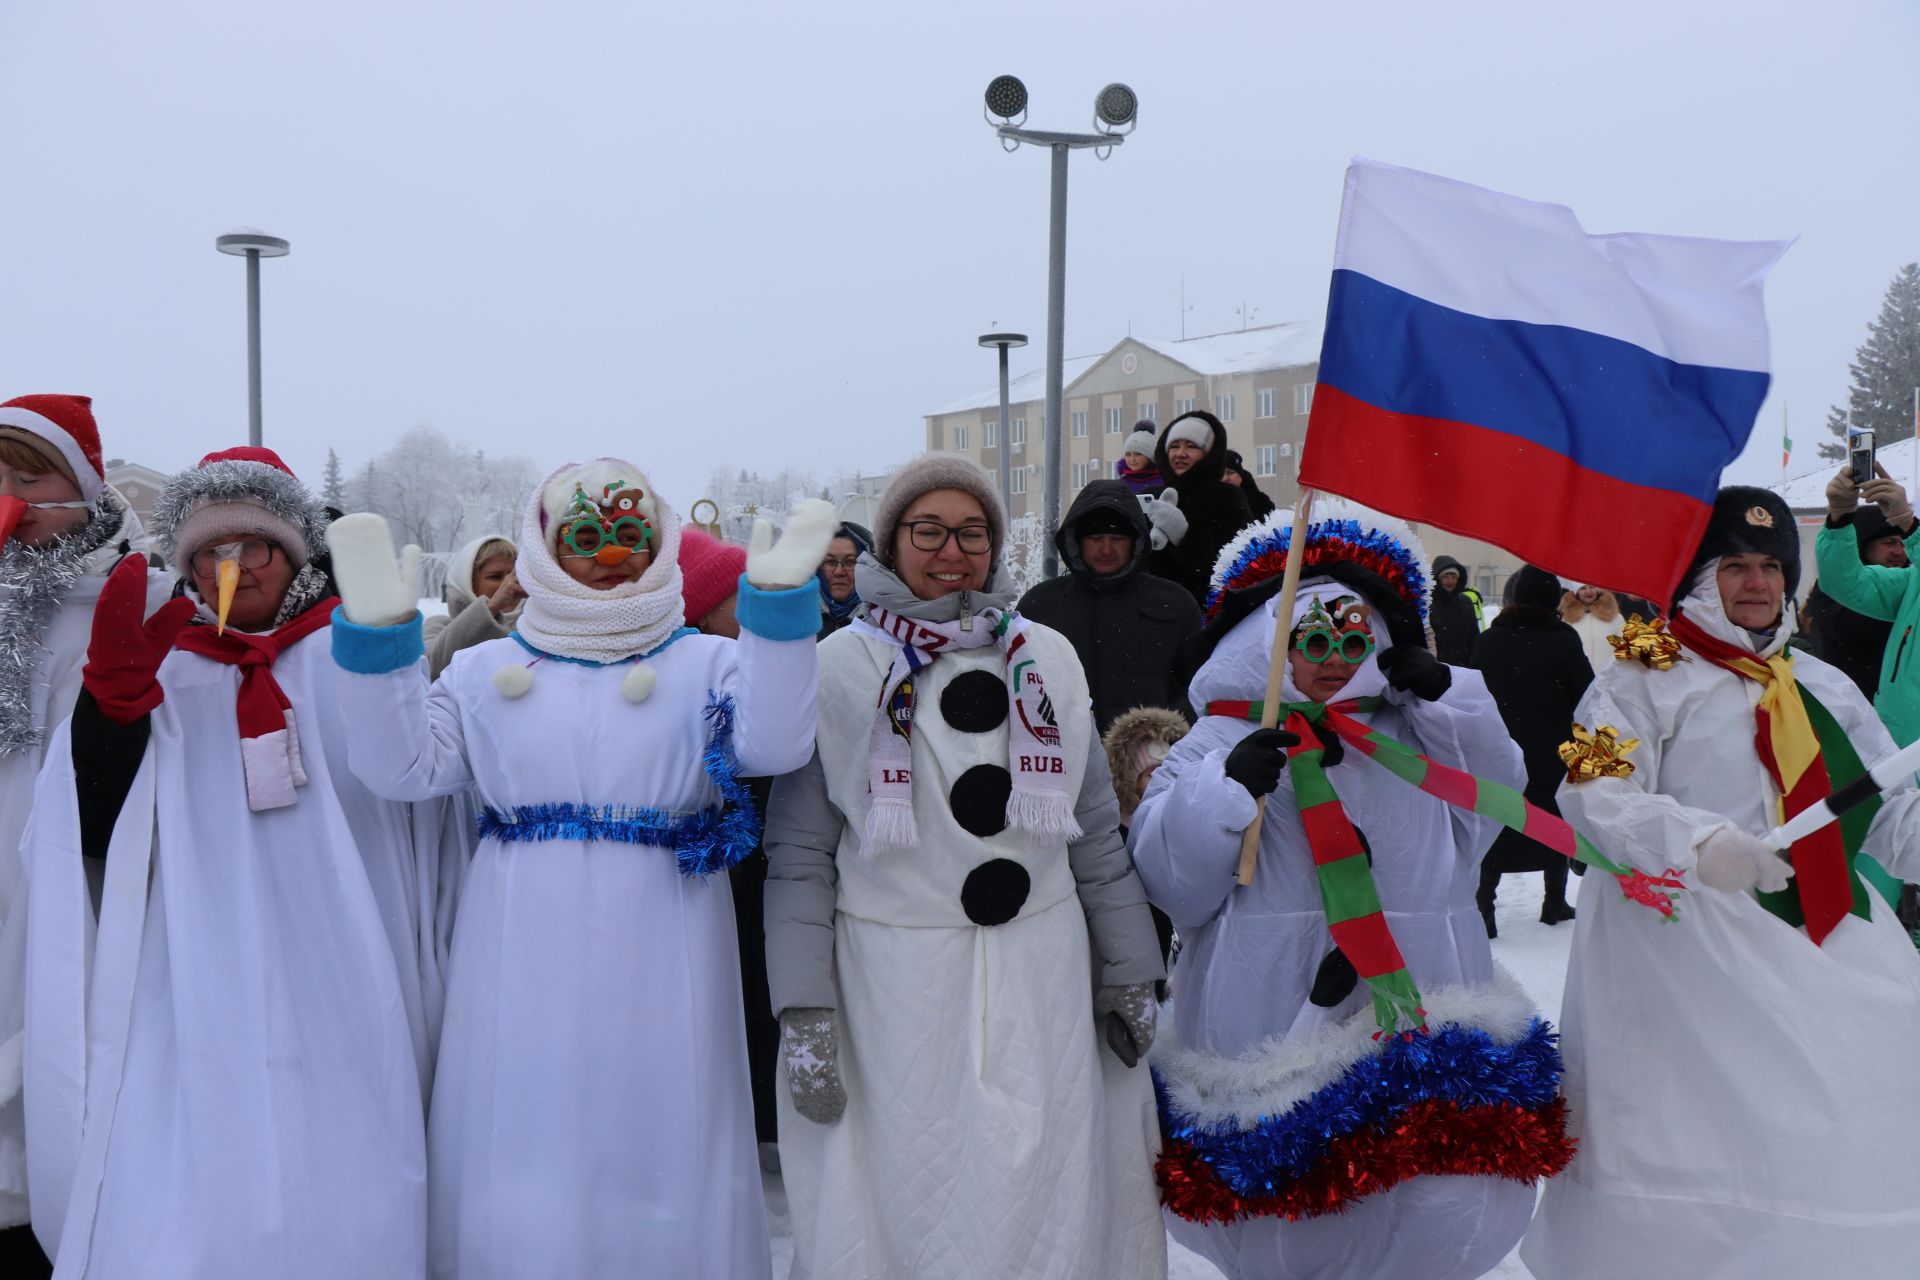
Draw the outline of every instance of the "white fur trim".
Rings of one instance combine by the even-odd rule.
[[[1381,1046],[1373,1038],[1378,1026],[1362,983],[1363,1008],[1346,1019],[1297,1037],[1274,1036],[1231,1056],[1183,1048],[1164,1035],[1152,1051],[1151,1061],[1166,1087],[1171,1108],[1203,1127],[1227,1122],[1245,1128],[1265,1117],[1282,1115],[1337,1080],[1354,1065],[1376,1054]],[[1482,985],[1461,984],[1421,992],[1430,1031],[1451,1025],[1483,1030],[1498,1044],[1513,1044],[1524,1038],[1539,1013],[1516,978],[1496,961],[1492,983]]]
[[[521,663],[500,667],[493,673],[492,682],[496,690],[506,698],[517,699],[529,691],[533,682],[533,676],[529,667]]]
[[[0,426],[13,427],[31,434],[55,447],[67,464],[83,497],[90,503],[97,498],[104,484],[104,478],[87,457],[76,440],[62,427],[40,414],[20,406],[0,407]]]
[[[635,665],[623,678],[621,684],[621,692],[629,702],[637,704],[646,701],[653,691],[657,682],[657,673],[648,665],[641,663]]]

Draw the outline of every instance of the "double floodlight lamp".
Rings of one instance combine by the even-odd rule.
[[[997,128],[1016,128],[1024,123],[1029,102],[1028,89],[1017,76],[1001,75],[991,80],[984,93],[984,113],[988,123]],[[1125,83],[1113,82],[1102,88],[1096,96],[1094,107],[1094,127],[1097,133],[1119,136],[1131,133],[1137,123],[1138,101],[1136,93]]]

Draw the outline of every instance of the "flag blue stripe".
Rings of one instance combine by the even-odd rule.
[[[1355,271],[1341,268],[1334,273],[1319,380],[1371,405],[1397,413],[1462,422],[1513,435],[1562,454],[1579,466],[1619,480],[1711,501],[1722,469],[1741,452],[1768,389],[1767,373],[1681,364],[1624,341],[1569,327],[1489,319],[1429,302]]]

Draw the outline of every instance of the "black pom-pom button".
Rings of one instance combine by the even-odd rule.
[[[975,670],[961,674],[947,684],[940,697],[940,713],[947,724],[959,732],[984,733],[995,731],[1006,721],[1008,714],[1008,693],[1001,679],[984,670]]]
[[[961,891],[962,906],[968,918],[977,924],[987,926],[1003,924],[1015,918],[1029,895],[1031,886],[1030,875],[1019,863],[1005,859],[994,859],[976,867],[967,876]]]
[[[988,838],[1004,830],[1006,825],[1005,809],[1013,787],[1011,776],[1004,766],[982,764],[969,769],[956,780],[951,789],[949,798],[952,815],[961,828],[978,837]]]

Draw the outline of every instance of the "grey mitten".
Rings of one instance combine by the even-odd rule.
[[[1094,1002],[1095,1019],[1104,1024],[1108,1043],[1123,1063],[1131,1068],[1147,1054],[1154,1040],[1157,1021],[1157,1005],[1154,982],[1103,987],[1098,988]]]
[[[834,1010],[823,1008],[789,1008],[780,1015],[782,1038],[781,1050],[791,1098],[800,1116],[822,1125],[836,1122],[844,1112],[847,1098],[837,1070],[837,1045]]]
[[[1179,495],[1177,491],[1169,489],[1158,495],[1139,495],[1139,501],[1151,527],[1150,542],[1153,550],[1164,550],[1167,546],[1181,542],[1188,529],[1187,517],[1178,507]]]

